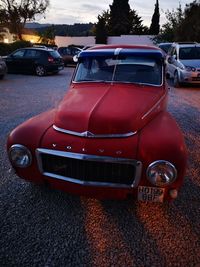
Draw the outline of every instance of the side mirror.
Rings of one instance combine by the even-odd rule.
[[[169,64],[173,64],[175,60],[175,57],[174,56],[170,56],[167,60]]]

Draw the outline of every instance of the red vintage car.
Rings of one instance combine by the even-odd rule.
[[[58,108],[43,113],[25,122],[12,131],[8,139],[7,146],[10,161],[19,177],[41,184],[48,184],[55,188],[72,193],[98,198],[125,198],[129,196],[136,196],[139,201],[160,202],[164,200],[172,200],[176,198],[184,177],[186,166],[186,149],[183,136],[176,122],[166,110],[168,90],[165,80],[164,59],[159,48],[147,46],[113,45],[108,46],[104,45],[80,52],[78,59],[78,64],[73,76],[69,89]]]

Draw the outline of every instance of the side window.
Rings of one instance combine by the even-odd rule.
[[[35,56],[36,58],[40,58],[42,56],[42,52],[37,50],[36,52],[35,50]]]
[[[70,48],[67,48],[67,47],[63,49],[62,54],[66,55],[70,55],[71,53],[71,52]]]
[[[177,58],[177,54],[176,47],[171,47],[171,51],[170,49],[169,54],[172,58],[172,55],[176,60]]]
[[[27,50],[25,54],[25,57],[30,58],[35,58],[36,56],[36,50]]]
[[[79,50],[75,48],[72,48],[71,53],[73,55],[75,55],[79,53]]]
[[[12,54],[13,57],[18,58],[22,58],[24,56],[25,50],[19,50]]]
[[[174,49],[174,48],[172,45],[168,52],[168,53],[171,57]]]
[[[176,51],[174,46],[171,52],[171,55],[174,56],[175,55],[175,51]]]

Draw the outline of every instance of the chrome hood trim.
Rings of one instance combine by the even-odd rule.
[[[94,134],[88,131],[82,132],[81,133],[79,132],[72,131],[60,128],[55,125],[53,125],[53,129],[59,132],[67,134],[74,135],[79,137],[96,138],[123,138],[132,136],[138,133],[136,132],[138,131],[132,132],[130,132],[122,134]]]

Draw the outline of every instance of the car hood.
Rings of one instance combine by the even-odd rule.
[[[164,108],[161,101],[165,95],[165,91],[161,87],[127,84],[115,84],[97,83],[99,84],[91,83],[87,83],[85,84],[72,84],[65,97],[58,107],[55,118],[55,126],[60,129],[70,131],[77,133],[82,133],[87,131],[95,135],[106,135],[110,134],[112,135],[132,133],[137,131],[145,125],[148,120],[152,119],[152,116],[148,116],[154,111],[154,115]]]
[[[191,60],[180,60],[181,62],[184,66],[188,66],[198,68],[200,68],[200,59],[195,60],[193,59]]]

